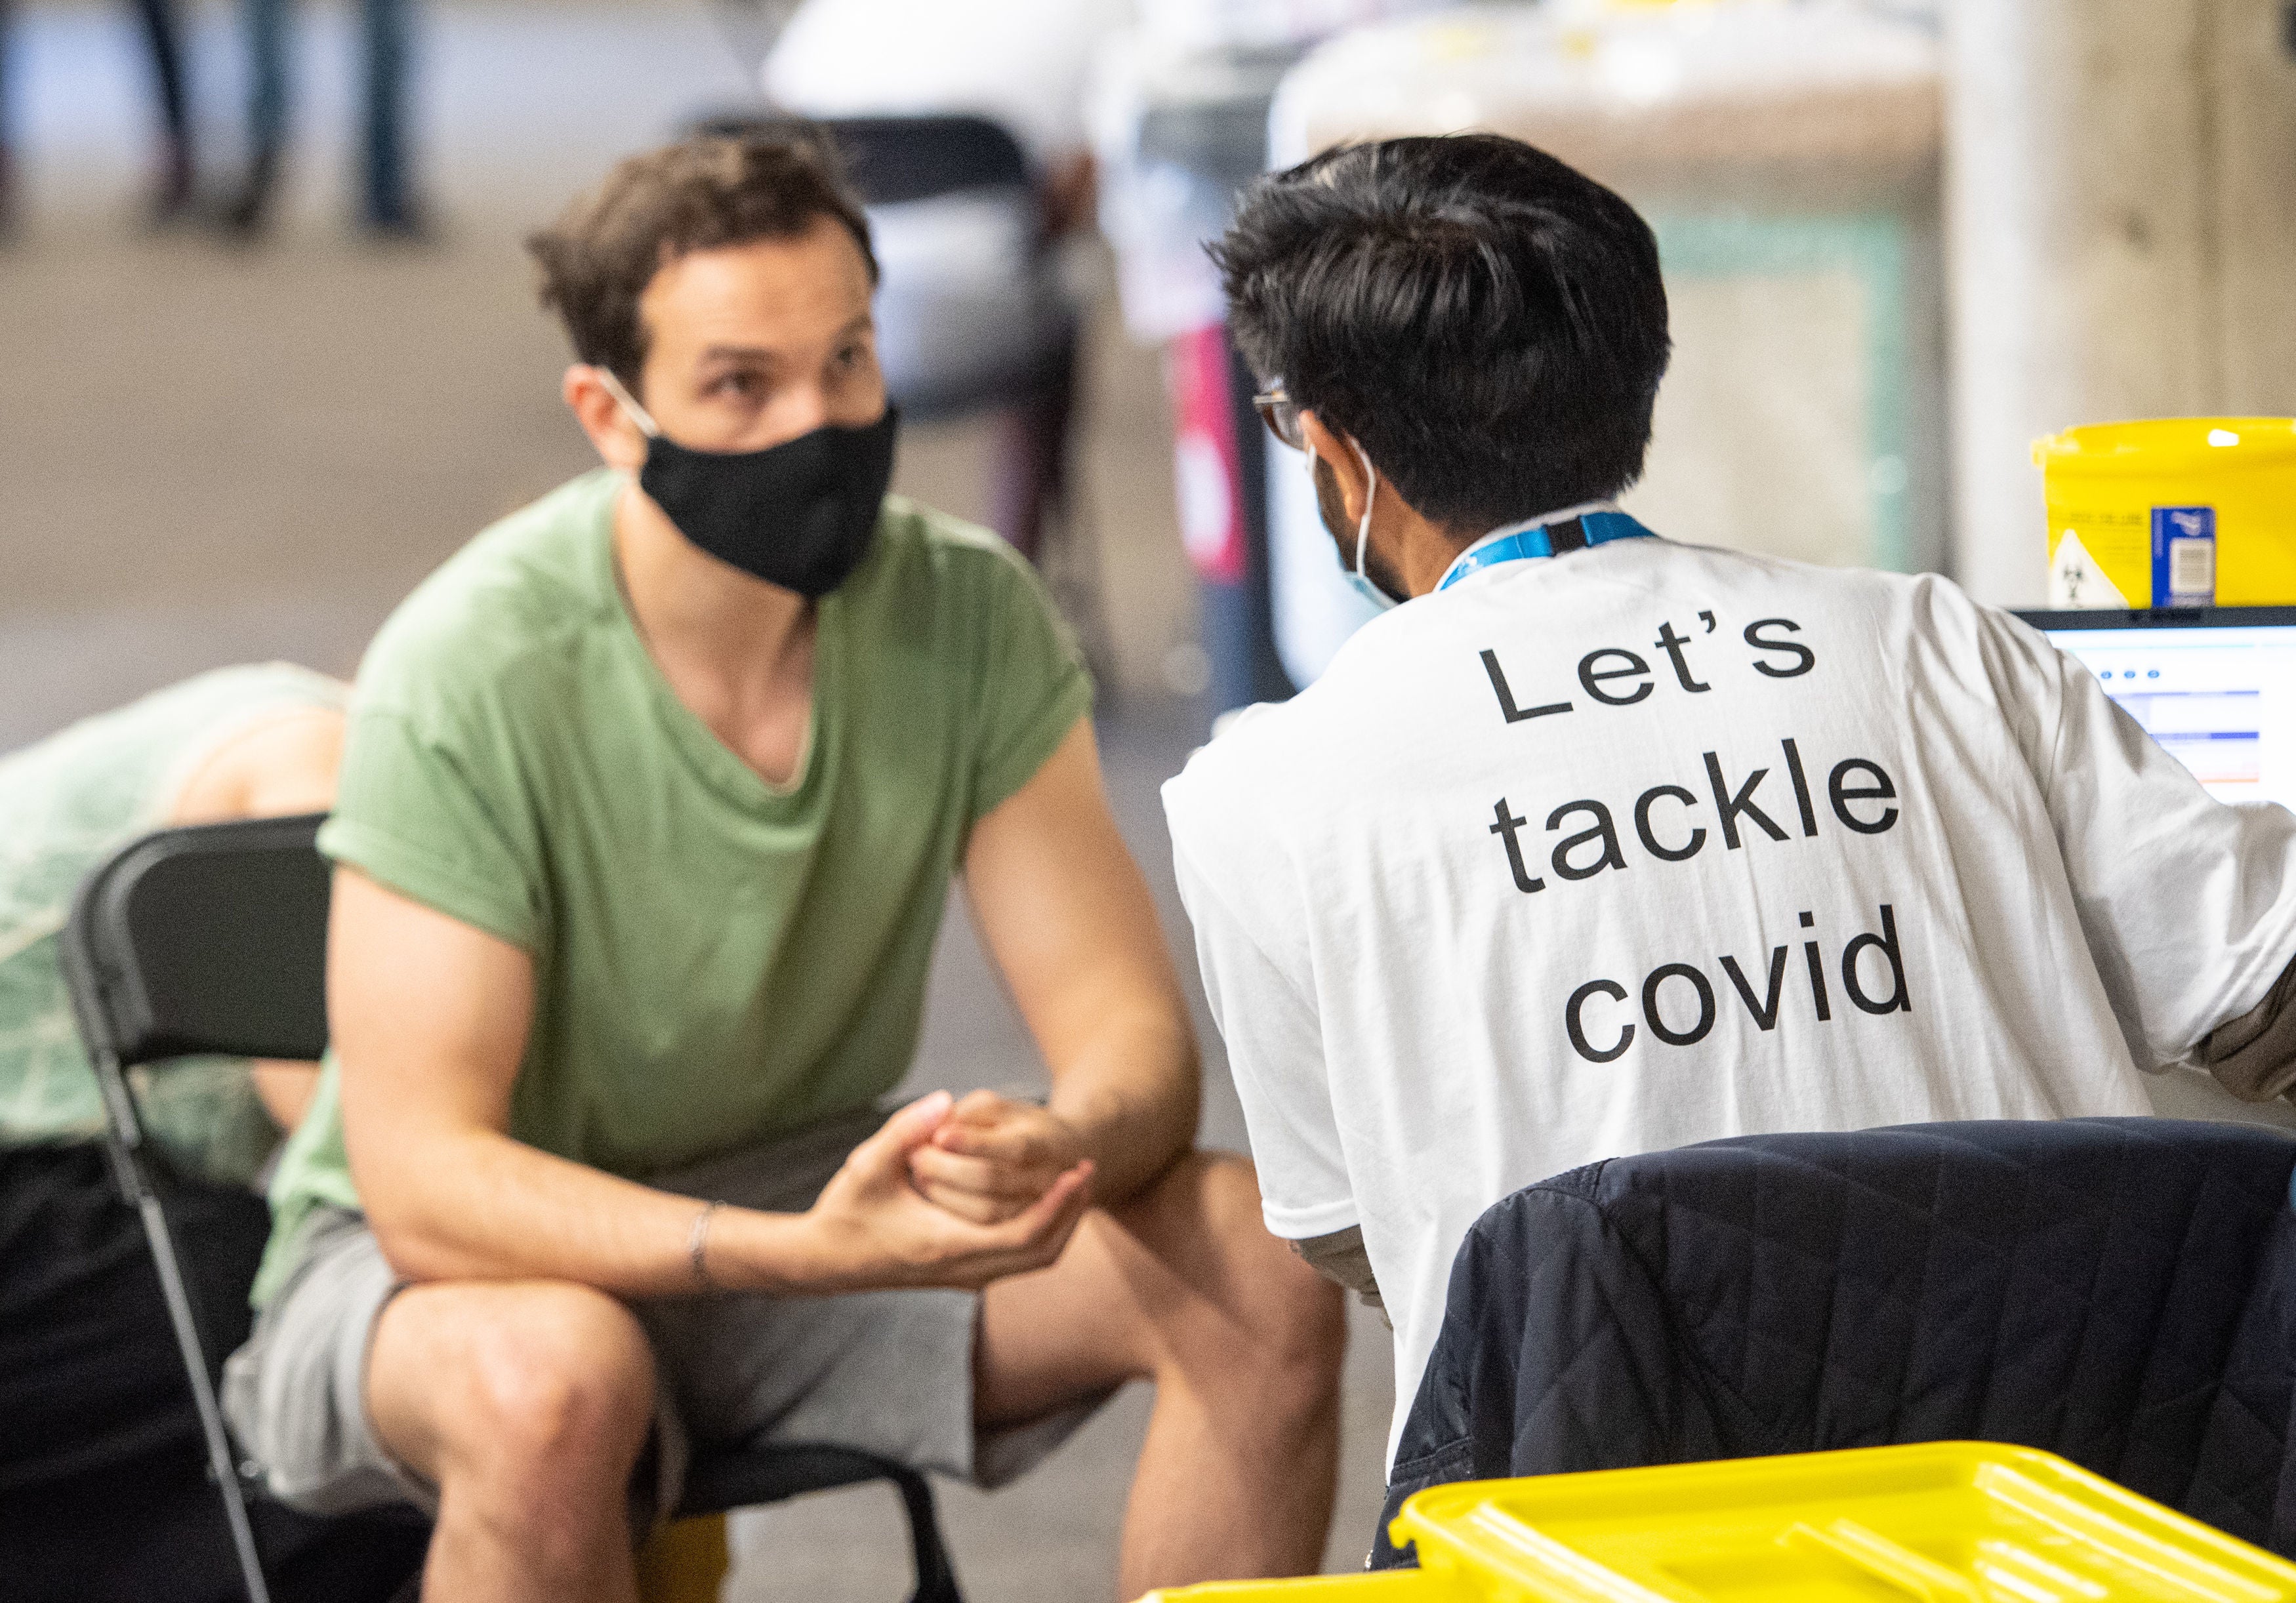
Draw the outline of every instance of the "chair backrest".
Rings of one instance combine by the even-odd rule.
[[[121,1067],[201,1053],[310,1060],[322,1055],[328,1042],[324,984],[330,872],[314,844],[323,814],[168,828],[132,841],[89,873],[76,896],[60,946],[65,975],[91,1054],[109,1052]]]
[[[2275,1129],[2147,1117],[1915,1125],[1863,1132],[1747,1136],[1607,1161],[1503,1198],[1473,1225],[1455,1264],[1441,1333],[1400,1442],[1391,1506],[1406,1493],[1405,1462],[1441,1458],[1418,1483],[1939,1440],[1977,1439],[2040,1447],[2276,1552],[2296,1552],[2296,1231],[2288,1198],[2296,1141]]]
[[[729,136],[812,126],[824,130],[847,167],[849,177],[866,204],[874,207],[925,200],[970,190],[1004,188],[1029,189],[1033,180],[1027,156],[1011,132],[994,119],[969,113],[831,118],[809,124],[786,117],[735,114],[708,119],[696,125],[695,132]]]

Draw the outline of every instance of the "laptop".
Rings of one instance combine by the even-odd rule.
[[[2296,809],[2296,607],[2222,607],[2141,611],[2020,610],[2017,616],[2045,633],[2056,646],[2095,674],[2109,695],[2220,800],[2271,801]]]

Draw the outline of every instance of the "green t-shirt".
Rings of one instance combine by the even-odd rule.
[[[1091,685],[1032,571],[997,538],[894,497],[887,501],[870,556],[818,609],[812,729],[800,773],[788,789],[771,788],[678,700],[640,641],[614,572],[611,526],[622,478],[603,469],[577,479],[483,533],[419,587],[383,628],[361,669],[335,814],[319,838],[324,851],[401,894],[520,946],[535,958],[533,1026],[511,1099],[509,1133],[541,1149],[624,1176],[644,1177],[871,1104],[903,1078],[916,1043],[928,965],[950,880],[974,822],[1024,785],[1090,706]],[[294,1237],[314,1204],[355,1208],[332,1062],[274,1183],[275,1235],[256,1300],[266,1300],[285,1272]]]
[[[100,1138],[105,1124],[100,1090],[79,1039],[56,950],[76,888],[87,872],[118,847],[162,824],[194,770],[229,739],[261,723],[307,706],[340,707],[343,691],[335,682],[292,665],[273,663],[212,671],[78,724],[0,759],[0,1146]],[[257,1097],[244,1060],[201,1057],[133,1072],[146,1130],[180,1171],[208,1181],[243,1184],[253,1182],[279,1133]]]

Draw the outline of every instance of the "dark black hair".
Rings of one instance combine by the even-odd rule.
[[[1656,393],[1671,349],[1656,240],[1642,218],[1615,193],[1530,145],[1491,134],[1397,139],[1341,148],[1255,183],[1212,256],[1222,274],[1234,334],[1246,359],[1264,380],[1281,379],[1294,403],[1358,441],[1386,480],[1422,515],[1462,536],[1621,491],[1641,476]]]

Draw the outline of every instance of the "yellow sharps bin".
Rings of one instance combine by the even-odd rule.
[[[2033,455],[2045,475],[2053,608],[2296,604],[2296,418],[2194,418],[2109,423],[2071,429],[2034,442]]]
[[[1421,1570],[1405,1569],[1366,1574],[1346,1574],[1275,1581],[1213,1583],[1150,1591],[1138,1603],[1480,1603],[1481,1591]]]
[[[1445,1485],[1412,1497],[1392,1525],[1395,1541],[1417,1542],[1420,1590],[1390,1594],[1368,1590],[1382,1576],[1193,1588],[1160,1594],[1170,1603],[2290,1603],[2296,1599],[2296,1565],[2137,1495],[2046,1452],[1987,1444],[1939,1443]]]

